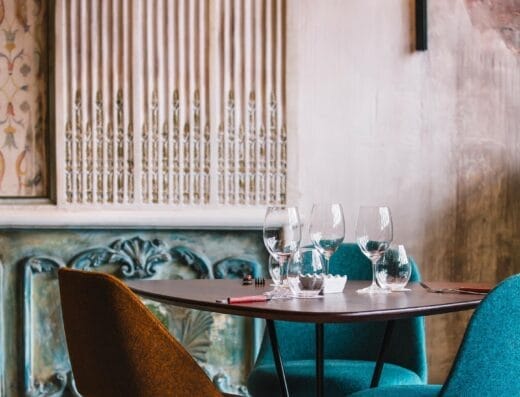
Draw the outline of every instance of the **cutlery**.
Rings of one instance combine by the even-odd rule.
[[[467,294],[480,295],[484,295],[488,293],[486,292],[479,292],[461,288],[432,288],[430,287],[426,284],[422,282],[419,284],[429,292],[436,293],[458,293]]]
[[[265,286],[265,278],[255,278],[254,281],[256,287],[261,287]]]
[[[217,299],[216,302],[221,303],[236,304],[254,302],[265,302],[271,300],[271,297],[270,297],[266,295],[254,295],[252,296],[228,297],[224,299]]]

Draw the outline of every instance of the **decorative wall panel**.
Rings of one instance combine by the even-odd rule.
[[[61,314],[61,304],[50,304],[50,302],[60,302],[57,274],[57,270],[63,265],[57,260],[47,257],[32,257],[22,261],[23,279],[22,301],[23,305],[24,371],[25,384],[24,391],[26,396],[38,396],[61,395],[67,388],[74,389],[71,375]],[[41,301],[48,304],[41,305]]]
[[[46,196],[48,192],[47,165],[47,65],[48,59],[47,42],[47,2],[32,0],[0,0],[0,85],[0,197],[39,197]]]
[[[217,12],[220,17],[217,22],[219,31],[216,72],[218,84],[215,88],[217,92],[218,136],[218,202],[231,204],[280,203],[286,200],[285,184],[287,160],[286,148],[285,111],[285,0],[252,2],[248,1],[226,1],[218,2]]]
[[[65,148],[58,158],[58,198],[60,205],[81,206],[105,204],[146,205],[260,205],[285,202],[287,157],[285,119],[285,0],[263,0],[259,1],[227,0],[218,1],[156,0],[136,1],[56,0],[56,83],[57,105],[65,111],[57,117],[57,144]]]
[[[57,270],[62,266],[107,272],[123,279],[138,279],[242,278],[245,273],[260,276],[264,273],[260,263],[265,263],[266,255],[259,231],[132,231],[116,230],[110,231],[46,230],[0,232],[0,256],[5,259],[3,266],[5,282],[1,284],[4,288],[0,297],[0,309],[5,308],[0,326],[0,387],[6,387],[0,396],[78,396],[69,363],[62,323],[57,275]],[[220,390],[246,395],[245,381],[252,365],[260,333],[252,319],[204,312],[164,305],[148,300],[146,304],[196,359]]]

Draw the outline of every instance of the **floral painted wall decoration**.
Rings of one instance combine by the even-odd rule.
[[[46,51],[47,9],[45,0],[0,0],[0,197],[41,197],[47,195],[47,167],[46,162],[47,130],[46,126],[47,104],[46,94],[47,84],[47,55]]]

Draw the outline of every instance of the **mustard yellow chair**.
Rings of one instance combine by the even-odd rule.
[[[118,396],[133,397],[168,396],[188,397],[203,396],[211,397],[231,396],[220,393],[193,358],[144,305],[131,290],[115,277],[107,274],[80,271],[63,268],[58,271],[63,319],[70,360],[77,389],[83,396],[90,397]]]

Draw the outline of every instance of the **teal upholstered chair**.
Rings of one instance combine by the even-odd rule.
[[[325,396],[341,396],[369,387],[385,328],[387,322],[373,322],[350,324],[324,324]],[[379,385],[408,384],[424,384],[427,379],[427,371],[423,317],[396,321],[389,346],[385,356],[385,361]],[[314,396],[316,392],[315,351],[315,329],[314,324],[275,321],[276,331],[290,394],[299,397]],[[280,387],[267,334],[265,334],[255,365],[248,379],[248,389],[253,397],[271,397],[280,395]],[[349,280],[372,280],[372,271],[370,262],[355,244],[342,244],[331,260],[330,267],[332,274],[348,274]],[[412,261],[412,270],[411,281],[418,281],[420,277],[416,264]]]
[[[381,387],[359,392],[352,395],[358,397],[386,397],[391,396],[400,397],[417,396],[421,397],[440,396],[520,396],[520,273],[503,281],[480,303],[469,322],[466,332],[451,370],[444,385],[403,386]]]

